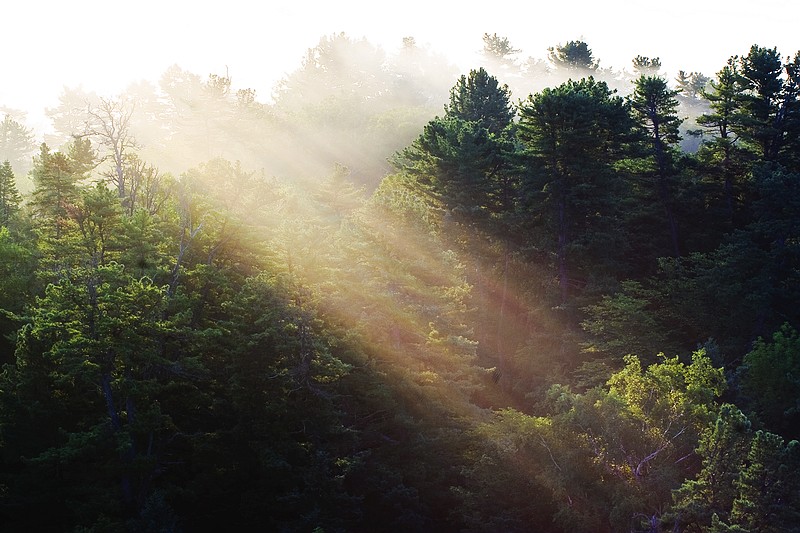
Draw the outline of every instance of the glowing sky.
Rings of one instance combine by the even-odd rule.
[[[794,29],[800,13],[800,3],[795,0],[661,0],[577,0],[554,2],[496,0],[492,2],[405,0],[396,4],[374,0],[274,1],[227,0],[223,2],[172,0],[146,0],[111,2],[107,0],[41,0],[37,2],[17,1],[2,8],[3,31],[1,106],[31,110],[34,115],[46,106],[53,106],[63,86],[80,86],[108,96],[120,92],[133,80],[157,79],[172,63],[202,76],[229,71],[236,88],[253,87],[262,100],[268,97],[275,81],[299,65],[306,49],[315,46],[321,36],[341,32],[379,44],[389,53],[397,50],[403,36],[413,36],[418,43],[445,54],[465,70],[470,68],[469,57],[481,49],[483,32],[507,37],[524,57],[546,57],[547,47],[575,39],[586,40],[603,67],[626,68],[634,55],[659,56],[666,72],[672,76],[680,69],[713,75],[732,54],[745,54],[752,44],[777,48],[785,56],[800,50],[800,39]]]

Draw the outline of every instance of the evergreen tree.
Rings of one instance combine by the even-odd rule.
[[[520,107],[519,137],[524,144],[525,156],[530,163],[530,172],[526,184],[529,206],[534,219],[549,231],[547,250],[555,255],[561,304],[567,302],[574,286],[586,283],[589,270],[577,268],[586,249],[599,252],[602,247],[609,251],[620,245],[614,232],[619,219],[619,196],[627,194],[621,177],[613,166],[624,157],[624,145],[629,140],[632,126],[627,105],[602,82],[586,78],[579,81],[571,81],[529,97]],[[593,261],[592,270],[599,276],[613,264]]]
[[[47,234],[57,240],[61,238],[69,221],[72,209],[77,200],[79,175],[75,174],[75,167],[68,157],[62,152],[52,152],[48,146],[42,143],[39,154],[35,159],[31,174],[35,187],[31,197],[31,201],[34,211],[43,227],[49,228]]]
[[[732,524],[741,526],[744,530],[768,533],[793,532],[800,530],[800,482],[795,474],[800,466],[800,443],[793,441],[786,444],[781,436],[769,432],[757,431],[751,445],[745,462],[735,486],[738,490],[738,496],[733,502],[730,515]]]
[[[697,156],[704,162],[704,172],[722,183],[721,196],[727,212],[728,221],[733,224],[735,213],[742,208],[736,204],[737,198],[741,198],[741,190],[746,170],[743,160],[742,150],[738,143],[738,139],[734,132],[743,118],[742,107],[743,78],[739,72],[738,58],[732,56],[724,68],[717,73],[716,80],[710,81],[706,89],[701,90],[701,94],[709,103],[711,111],[697,118],[697,123],[712,135],[711,140],[704,142]]]
[[[783,69],[781,58],[776,49],[770,49],[753,45],[747,55],[741,58],[741,78],[745,92],[742,97],[742,104],[746,114],[736,131],[742,138],[764,161],[776,161],[782,146],[786,117],[784,103],[784,85],[781,76]]]
[[[783,138],[782,151],[780,155],[780,163],[787,167],[794,172],[800,172],[800,52],[797,52],[789,61],[788,57],[784,66],[785,74],[782,109],[785,134]]]
[[[665,80],[661,77],[641,75],[636,81],[633,94],[629,97],[630,105],[639,126],[646,136],[649,145],[647,152],[653,164],[650,172],[657,197],[663,208],[668,227],[671,244],[671,251],[674,256],[680,256],[680,249],[678,235],[678,223],[675,211],[674,187],[673,182],[676,174],[675,163],[675,148],[680,139],[679,128],[682,121],[677,115],[678,102],[676,98],[677,91],[669,89]]]
[[[756,421],[762,423],[770,431],[791,439],[800,438],[800,363],[800,335],[786,323],[782,328],[774,333],[770,342],[760,338],[756,340],[752,349],[744,358],[743,364],[739,368],[740,388],[744,404],[754,411]]]
[[[548,48],[548,57],[557,69],[563,69],[569,71],[578,71],[591,72],[597,70],[598,63],[593,56],[592,51],[586,42],[578,40],[579,41],[570,41],[565,44]]]
[[[737,496],[736,483],[744,466],[752,437],[750,420],[737,408],[729,403],[721,406],[717,420],[703,432],[696,452],[702,458],[702,468],[695,479],[687,479],[673,494],[675,502],[667,520],[675,523],[676,527],[685,527],[687,531],[713,531],[712,524],[715,516],[717,521],[730,522],[730,514],[733,503]]]
[[[22,198],[17,189],[15,177],[10,162],[7,160],[0,165],[0,226],[7,226],[14,215],[19,209]]]
[[[485,69],[471,70],[468,76],[461,76],[450,92],[449,105],[445,105],[445,117],[478,123],[479,126],[486,129],[494,136],[500,136],[511,123],[515,113],[510,101],[511,95],[507,85],[500,85],[497,79],[489,74]]]
[[[412,145],[395,155],[393,162],[396,167],[417,176],[420,182],[430,184],[455,217],[468,224],[478,224],[486,227],[487,221],[509,212],[513,208],[514,184],[512,169],[508,156],[514,149],[509,130],[514,114],[510,101],[510,94],[506,86],[501,86],[483,68],[461,77],[450,93],[450,104],[445,107],[445,116],[430,121]]]
[[[515,63],[514,56],[521,51],[513,47],[510,43],[508,38],[504,37],[499,37],[496,33],[492,34],[484,33],[483,38],[483,47],[482,54],[491,70],[497,69],[508,74],[514,73],[510,70],[515,67]]]
[[[36,149],[36,144],[34,140],[34,135],[31,129],[27,128],[18,121],[13,119],[10,115],[6,114],[3,120],[0,124],[0,161],[8,161],[16,175],[23,176],[30,170],[30,158]]]
[[[702,96],[705,89],[710,80],[708,77],[699,72],[686,72],[680,69],[675,80],[677,86],[677,90],[681,92],[677,95],[683,99],[692,100]]]
[[[645,56],[637,55],[632,61],[633,71],[639,76],[646,75],[653,76],[657,76],[662,66],[659,57],[651,58]],[[680,74],[684,74],[682,70]]]
[[[445,106],[445,115],[428,123],[416,141],[395,156],[393,164],[415,178],[418,184],[434,194],[445,211],[441,222],[447,225],[447,238],[456,243],[457,250],[470,256],[469,280],[475,284],[482,319],[476,331],[477,337],[488,350],[490,345],[501,360],[506,360],[506,345],[496,331],[506,327],[507,281],[512,250],[522,242],[514,228],[518,225],[519,175],[518,162],[513,159],[516,148],[513,119],[514,115],[508,87],[500,84],[482,68],[460,77],[450,92],[450,104]],[[495,289],[488,273],[496,266],[503,281],[500,289]],[[474,250],[487,250],[479,254]]]

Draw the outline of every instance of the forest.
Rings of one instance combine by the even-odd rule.
[[[756,44],[738,51],[713,75],[683,71],[669,80],[658,58],[632,54],[630,70],[604,69],[584,40],[554,44],[544,59],[524,58],[505,37],[484,33],[481,64],[461,73],[442,56],[407,37],[395,54],[342,33],[322,37],[268,99],[235,85],[235,73],[194,74],[174,65],[156,82],[136,82],[114,97],[65,86],[57,106],[45,110],[54,128],[41,138],[25,123],[25,112],[4,107],[0,136],[0,523],[2,531],[141,532],[250,531],[307,532],[800,532],[800,115],[800,56]]]

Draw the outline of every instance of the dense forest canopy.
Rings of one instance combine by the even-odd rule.
[[[4,531],[352,531],[755,532],[800,530],[800,308],[800,57],[758,45],[738,51],[714,75],[682,71],[672,80],[662,74],[660,58],[632,54],[630,70],[604,69],[586,41],[554,43],[545,59],[523,59],[506,37],[485,33],[482,63],[463,73],[409,36],[395,55],[342,33],[323,37],[265,101],[226,72],[201,75],[172,66],[157,83],[142,82],[113,97],[65,87],[58,105],[46,111],[54,129],[39,139],[18,111],[6,110],[0,130],[0,524]]]

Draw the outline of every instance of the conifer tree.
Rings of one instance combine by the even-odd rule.
[[[34,135],[31,129],[27,128],[9,115],[7,113],[1,123],[0,121],[0,161],[8,160],[13,170],[20,175],[24,175],[30,168],[30,156],[36,149],[36,144],[34,140]]]
[[[0,165],[0,226],[7,226],[14,215],[19,209],[21,198],[16,186],[15,177],[10,162],[7,160]]]
[[[706,164],[705,171],[722,182],[722,194],[728,215],[729,221],[733,221],[734,213],[740,206],[735,205],[738,188],[742,186],[741,182],[744,172],[743,158],[737,137],[734,132],[743,118],[742,111],[742,103],[743,79],[739,70],[738,59],[734,56],[728,60],[727,65],[717,73],[716,80],[710,81],[707,88],[700,92],[709,103],[711,110],[697,118],[697,123],[712,134],[711,140],[704,142],[698,155]]]
[[[566,43],[566,44],[548,48],[548,57],[557,69],[564,69],[568,71],[582,71],[589,72],[597,70],[598,64],[594,57],[592,52],[587,43],[581,40],[574,40]]]
[[[741,79],[745,91],[742,97],[742,104],[746,114],[745,118],[739,125],[737,132],[758,154],[763,160],[770,161],[776,160],[781,147],[785,117],[782,112],[783,82],[781,76],[783,69],[781,58],[776,48],[770,49],[753,45],[747,55],[741,58]]]
[[[680,255],[678,235],[678,223],[675,213],[673,185],[675,174],[675,148],[680,139],[679,128],[682,121],[677,114],[678,102],[676,98],[678,91],[669,89],[665,80],[658,76],[641,75],[636,81],[634,91],[629,100],[635,117],[649,144],[648,154],[652,161],[652,174],[657,197],[662,206],[667,223],[672,247],[672,253],[675,257]]]
[[[32,194],[32,204],[36,215],[42,226],[48,228],[48,234],[57,240],[61,238],[68,223],[72,209],[78,197],[78,183],[79,176],[74,173],[75,168],[73,164],[63,152],[52,152],[44,142],[40,148],[39,154],[34,160],[34,165],[31,172],[35,188]]]
[[[731,404],[723,404],[720,408],[717,420],[704,431],[700,439],[697,452],[702,461],[702,468],[695,479],[687,479],[673,494],[675,502],[670,512],[671,519],[677,527],[687,526],[705,532],[712,524],[714,515],[718,521],[729,522],[733,503],[737,496],[736,483],[744,464],[752,438],[751,423],[737,407]]]
[[[630,135],[632,126],[627,105],[603,83],[588,77],[578,81],[570,81],[532,96],[521,104],[518,136],[523,143],[530,170],[525,187],[530,209],[551,234],[548,240],[553,242],[551,250],[556,258],[561,303],[567,303],[571,287],[586,273],[574,268],[579,260],[575,250],[599,244],[593,238],[613,237],[619,197],[623,192],[624,186],[613,164],[624,157],[623,148]]]
[[[462,75],[450,92],[449,105],[445,106],[445,116],[478,123],[492,134],[498,137],[508,127],[514,116],[514,109],[510,102],[511,94],[507,85],[501,85],[495,77],[490,75],[485,69],[471,70],[468,76]]]

